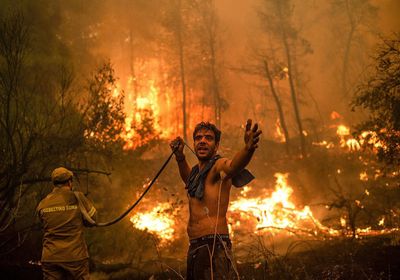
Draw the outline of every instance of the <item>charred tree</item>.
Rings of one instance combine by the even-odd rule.
[[[135,64],[134,45],[133,40],[134,40],[132,27],[130,27],[129,30],[129,53],[130,69],[130,73],[132,78],[133,88],[134,98],[136,98],[138,91],[138,84],[136,74]]]
[[[282,106],[278,93],[276,92],[274,84],[272,75],[269,68],[268,61],[264,60],[265,73],[270,87],[270,90],[274,99],[278,112],[280,123],[284,134],[285,140],[285,146],[287,155],[290,155],[290,150],[289,135]]]
[[[181,0],[178,0],[177,7],[177,21],[176,32],[178,48],[179,59],[180,77],[182,93],[182,117],[183,133],[184,141],[187,142],[187,121],[186,106],[187,108],[186,101],[187,96],[186,89],[185,65],[184,62],[184,52],[183,31],[182,8]]]
[[[285,20],[282,9],[283,9],[282,5],[280,1],[276,1],[279,19],[281,23],[280,28],[281,26],[281,38],[284,48],[288,70],[288,77],[289,83],[292,102],[295,115],[296,122],[298,127],[299,133],[300,144],[302,156],[305,157],[306,155],[306,146],[305,137],[303,133],[303,127],[298,104],[298,99],[294,82],[292,61],[292,57],[290,46],[288,40],[287,28]]]
[[[213,35],[212,34],[211,30],[209,30],[208,37],[209,38],[210,60],[211,72],[212,90],[214,99],[215,109],[215,119],[217,127],[221,127],[221,114],[222,106],[221,102],[220,91],[219,80],[217,76],[216,64],[215,43],[215,39]]]
[[[281,48],[281,59],[285,62],[287,70],[287,75],[289,88],[295,119],[297,125],[300,144],[300,149],[302,157],[306,157],[306,143],[303,131],[303,127],[298,100],[298,90],[295,84],[295,74],[293,62],[293,56],[296,56],[292,50],[292,44],[298,43],[299,37],[297,30],[292,26],[290,22],[292,14],[291,0],[264,0],[265,6],[264,11],[260,12],[262,23],[266,28],[266,33],[275,38],[276,44]]]
[[[222,111],[227,105],[221,94],[221,80],[220,75],[221,71],[219,63],[218,46],[218,20],[215,9],[213,0],[208,0],[206,1],[194,1],[193,3],[200,19],[200,32],[199,36],[201,41],[201,45],[205,46],[204,52],[205,62],[205,68],[208,73],[208,78],[209,88],[211,92],[214,106],[214,116],[215,122],[218,127],[221,127],[222,117]]]
[[[179,0],[174,0],[171,5],[167,6],[167,11],[164,24],[168,35],[169,43],[167,48],[171,53],[173,63],[171,63],[171,71],[174,73],[179,73],[177,79],[176,79],[179,83],[173,86],[179,87],[182,95],[182,102],[180,105],[179,114],[177,111],[177,121],[182,124],[182,131],[184,140],[187,141],[188,118],[187,101],[188,98],[187,93],[187,71],[185,63],[186,55],[186,48],[187,40],[185,34],[186,29],[188,28],[187,23],[185,18],[186,14],[186,10],[185,1]],[[177,124],[177,128],[179,129],[179,124]]]

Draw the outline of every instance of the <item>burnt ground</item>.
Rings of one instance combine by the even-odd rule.
[[[381,236],[360,240],[329,240],[317,243],[318,245],[309,243],[309,249],[301,252],[293,252],[284,256],[266,256],[266,259],[261,259],[256,262],[242,262],[237,266],[242,279],[333,279],[337,280],[344,279],[400,279],[400,245],[394,241],[392,236]],[[92,264],[92,279],[165,279],[181,279],[172,270],[164,266],[164,272],[159,272],[151,273],[151,271],[138,270],[134,264],[114,264],[110,265],[98,264]],[[0,266],[1,279],[41,279],[40,266],[28,263],[20,264],[2,259]],[[178,271],[184,271],[184,268],[172,267]],[[172,264],[174,259],[164,260]]]
[[[376,237],[365,240],[345,240],[327,241],[316,247],[307,251],[296,253],[283,257],[278,257],[256,264],[252,267],[248,264],[240,265],[241,275],[244,275],[243,279],[400,279],[400,248],[399,244],[392,244],[391,238],[380,237]]]

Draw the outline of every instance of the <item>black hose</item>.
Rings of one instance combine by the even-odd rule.
[[[123,219],[132,209],[136,207],[136,206],[142,199],[150,189],[169,162],[178,147],[175,147],[170,155],[164,163],[158,172],[145,190],[136,202],[132,205],[122,214],[118,217],[111,221],[103,223],[97,223],[93,225],[99,227],[104,227],[112,225]]]

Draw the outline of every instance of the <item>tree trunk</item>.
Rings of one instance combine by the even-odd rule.
[[[348,92],[347,83],[348,72],[350,56],[351,45],[356,27],[356,26],[352,17],[349,6],[348,5],[348,1],[346,1],[346,10],[350,25],[350,29],[349,33],[347,37],[344,56],[343,61],[341,77],[342,88],[342,92],[343,96],[347,96]]]
[[[290,154],[290,150],[289,135],[285,120],[285,119],[281,102],[279,97],[276,91],[274,86],[272,77],[269,68],[267,60],[264,60],[264,64],[266,75],[267,78],[269,83],[270,89],[274,99],[276,106],[278,110],[279,118],[283,132],[284,132],[286,153],[289,157]]]
[[[215,53],[214,38],[210,37],[210,41],[211,61],[211,67],[212,83],[212,87],[214,99],[215,109],[215,118],[216,126],[220,128],[221,128],[221,104],[219,88],[219,84],[216,71],[216,62]]]
[[[182,23],[181,4],[181,0],[178,0],[178,26],[177,32],[178,46],[179,55],[180,71],[181,82],[182,96],[182,100],[183,132],[183,137],[185,142],[187,142],[187,126],[186,105],[186,82],[185,77],[184,56],[184,49],[182,35]]]
[[[211,78],[212,85],[211,86],[212,89],[215,108],[214,107],[215,117],[215,123],[217,127],[221,128],[221,102],[219,82],[217,71],[216,46],[216,32],[215,34],[216,26],[216,21],[214,8],[212,0],[209,4],[209,9],[204,11],[210,13],[209,21],[205,20],[205,25],[207,29],[208,35],[208,42],[210,54]],[[204,16],[203,18],[205,19],[208,17]]]
[[[132,28],[130,28],[130,43],[129,47],[130,47],[129,51],[130,57],[130,70],[133,83],[134,99],[136,99],[138,90],[137,80],[136,75],[134,59],[134,52],[133,39],[133,35]]]
[[[281,3],[277,1],[279,17],[281,24],[281,28],[282,40],[287,61],[288,69],[288,76],[290,88],[291,97],[295,115],[297,125],[298,125],[301,153],[303,157],[306,157],[306,145],[305,138],[303,132],[302,122],[298,105],[297,96],[292,74],[293,73],[292,68],[292,62],[290,48],[287,37],[286,30],[284,26],[284,19],[282,14],[282,10]]]

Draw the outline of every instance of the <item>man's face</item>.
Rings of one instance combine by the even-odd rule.
[[[202,129],[198,131],[194,137],[194,148],[197,156],[199,160],[208,160],[212,158],[215,154],[218,148],[218,143],[215,142],[215,135],[213,131],[205,129]]]

